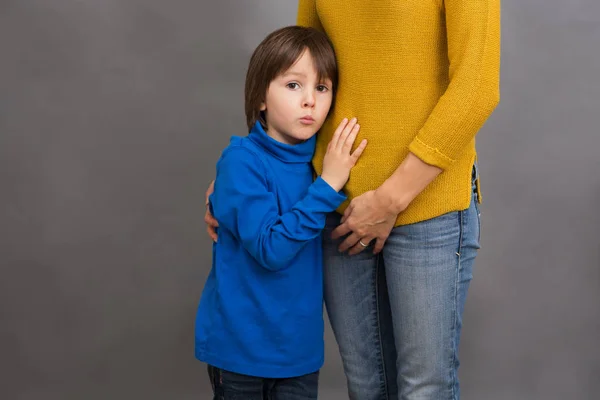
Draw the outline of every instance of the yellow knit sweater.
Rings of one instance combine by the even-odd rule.
[[[368,146],[352,172],[345,188],[349,200],[367,191],[376,189],[393,173],[410,151],[427,163],[440,167],[444,171],[399,215],[396,226],[426,220],[449,212],[467,209],[471,199],[471,170],[476,157],[474,137],[499,102],[500,30],[500,0],[299,0],[298,24],[322,29],[334,44],[339,66],[339,84],[335,107],[319,134],[313,162],[317,173],[321,174],[324,152],[337,124],[345,117],[357,117],[361,128],[356,144],[363,138],[368,138]],[[338,211],[343,212],[348,201]]]

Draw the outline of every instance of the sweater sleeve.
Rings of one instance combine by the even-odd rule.
[[[218,163],[214,191],[210,199],[213,214],[219,223],[220,229],[226,229],[239,239],[246,251],[260,264],[268,270],[275,271],[285,269],[308,242],[319,236],[324,226],[327,213],[333,211],[347,198],[335,190],[319,177],[310,185],[304,198],[297,203],[287,213],[279,214],[277,199],[269,188],[264,164],[250,151],[241,147],[227,149]]]
[[[324,32],[324,30],[318,16],[316,6],[316,0],[299,0],[297,18],[297,25],[314,28],[319,30]]]
[[[499,100],[500,34],[500,0],[444,0],[448,48],[449,70],[449,84],[446,91],[441,97],[418,134],[409,146],[409,150],[425,162],[446,169],[459,157],[461,152],[473,138],[497,105]]]

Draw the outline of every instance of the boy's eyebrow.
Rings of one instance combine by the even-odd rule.
[[[299,76],[305,78],[307,77],[307,75],[301,72],[289,71],[287,71],[281,76],[286,77],[290,75],[294,75]],[[321,80],[322,82],[331,81],[331,79],[329,78],[322,78]]]
[[[294,75],[304,77],[306,77],[306,74],[299,72],[291,71],[287,71],[282,75],[286,76],[290,75]]]

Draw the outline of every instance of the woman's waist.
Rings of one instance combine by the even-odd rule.
[[[474,161],[476,155],[474,146],[469,145],[455,162],[441,174],[422,192],[414,199],[407,209],[399,215],[396,225],[403,225],[418,222],[439,216],[448,212],[464,210],[468,207],[473,192],[471,175]],[[336,211],[343,213],[350,201],[368,191],[377,189],[396,169],[404,157],[393,158],[388,154],[375,155],[364,160],[361,158],[351,172],[349,181],[343,189],[348,198]],[[315,170],[320,171],[319,167],[315,164]]]

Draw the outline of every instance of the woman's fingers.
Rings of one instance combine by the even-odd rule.
[[[215,230],[210,226],[207,226],[207,233],[213,242],[217,242],[218,241],[218,237]]]
[[[219,227],[218,226],[218,221],[214,218],[210,212],[211,211],[207,208],[205,212],[204,220],[207,225],[207,234],[210,236],[212,240],[216,242],[218,237],[215,228]]]
[[[353,232],[348,236],[343,240],[343,241],[338,247],[338,251],[343,253],[350,249],[351,248],[356,245],[359,245],[360,236],[357,233]]]
[[[210,195],[214,192],[214,180],[212,180],[209,185],[205,194],[205,204],[207,207],[209,203],[209,199]]]
[[[376,241],[375,246],[374,244],[373,254],[377,254],[381,252],[383,249],[385,243],[385,239],[377,238]]]
[[[345,222],[334,229],[331,234],[331,238],[335,240],[351,232],[351,230]]]
[[[365,250],[369,247],[371,242],[374,239],[366,237],[361,239],[351,248],[350,249],[348,253],[350,255],[355,255]]]
[[[210,183],[205,195],[205,204],[206,208],[205,213],[204,220],[207,225],[207,233],[215,243],[218,236],[215,229],[218,227],[218,223],[211,213],[209,207],[209,200],[210,196],[214,191],[214,180],[210,182]]]

